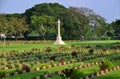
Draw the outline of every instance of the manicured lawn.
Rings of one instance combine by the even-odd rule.
[[[116,70],[118,71],[114,71],[110,73],[97,77],[94,79],[120,79],[120,70]]]
[[[64,58],[64,61],[71,61],[75,59],[76,60],[82,58],[80,59],[87,58],[93,58],[95,57],[95,59],[91,59],[83,61],[81,62],[84,64],[92,62],[100,61],[107,58],[113,57],[113,56],[113,55],[100,57],[96,58],[97,55],[96,51],[100,51],[98,50],[101,49],[100,53],[101,53],[101,50],[102,52],[104,48],[107,49],[107,47],[109,52],[112,49],[109,47],[120,45],[119,44],[115,44],[113,43],[120,42],[120,40],[108,40],[106,41],[66,41],[66,44],[64,45],[57,45],[53,44],[54,41],[51,42],[47,41],[48,42],[47,44],[41,43],[40,42],[42,41],[40,41],[36,43],[30,43],[28,42],[30,41],[25,41],[29,43],[29,44],[25,43],[22,43],[22,41],[19,41],[19,44],[16,40],[16,42],[13,41],[5,46],[5,53],[8,52],[9,54],[9,51],[16,50],[21,52],[22,50],[24,53],[19,54],[16,54],[10,55],[11,57],[12,58],[8,57],[7,58],[3,56],[3,60],[5,58],[9,60],[9,59],[14,58],[12,61],[13,61],[17,58],[19,58],[18,61],[22,61],[23,63],[23,60],[27,63],[28,63],[32,62],[29,60],[31,57],[36,58],[39,60],[36,61],[40,60],[44,61],[45,60],[49,60],[52,55],[53,52],[51,52],[51,54],[48,53],[49,56],[47,56],[47,52],[46,54],[41,53],[41,52],[37,54],[38,53],[29,52],[29,54],[28,55],[24,50],[30,50],[34,48],[41,49],[45,49],[46,47],[57,48],[62,47],[60,46],[68,47],[72,45],[80,47],[79,49],[74,49],[76,50],[80,50],[80,52],[76,51],[78,52],[80,57],[76,58],[70,58],[72,57],[71,55],[71,51],[69,55],[62,53],[64,54],[59,53],[62,55],[56,56],[59,54],[55,54],[56,58],[59,59],[59,60],[55,60],[54,63],[59,63],[57,62],[62,58]],[[80,62],[76,62],[76,64],[74,63],[67,65],[54,67],[52,68],[44,69],[39,71],[31,72],[23,74],[20,74],[16,76],[12,76],[4,79],[25,79],[34,78],[32,77],[43,75],[45,71],[50,72],[48,73],[52,73],[63,70],[67,68],[73,67],[78,65],[79,63]],[[99,77],[96,77],[96,79],[120,79],[119,72],[120,74],[120,70],[116,70],[118,71],[111,72],[107,74],[103,75]],[[100,70],[98,65],[95,65],[93,66],[81,69],[79,70],[84,73],[84,75],[83,77],[90,74]],[[32,67],[33,69],[37,67],[41,67],[42,65],[43,64],[38,64],[34,63],[33,67]],[[3,53],[2,41],[0,41],[0,53]],[[114,65],[119,65],[120,61],[118,60],[114,60],[116,61],[112,61]],[[56,75],[58,76],[54,76],[49,79],[61,79],[60,76]],[[96,53],[93,54],[89,53],[89,49],[94,49],[92,50]],[[115,53],[114,52],[114,51],[111,52],[116,55],[114,55],[114,56],[115,57],[119,57],[119,55]],[[38,54],[43,54],[39,56],[44,56],[42,57],[41,58],[41,59],[39,59]],[[48,61],[44,62],[47,64],[51,64],[52,63]],[[0,68],[4,67],[4,65],[3,64]],[[47,59],[42,59],[43,58],[45,57]],[[90,47],[91,48],[86,48],[86,47]],[[59,52],[55,52],[53,53],[57,53]],[[97,54],[99,55],[101,55],[101,54]],[[69,49],[68,52],[69,54]],[[112,51],[113,50],[114,50],[113,48]],[[43,51],[45,52],[47,51]],[[25,55],[27,56],[23,56]],[[29,57],[27,58],[25,57]],[[21,59],[22,57],[23,59]],[[27,61],[25,60],[27,59]],[[8,62],[7,64],[9,64]],[[13,64],[15,64],[14,62]],[[13,69],[15,69],[14,67]],[[106,55],[106,52],[105,53]],[[17,56],[18,55],[20,56]],[[24,55],[25,52],[26,54],[25,53]]]
[[[85,74],[83,77],[85,77],[85,76],[93,73],[100,70],[98,65],[94,65],[96,66],[92,66],[87,68],[84,68],[79,70]]]
[[[68,66],[69,65],[55,67],[53,68],[45,69],[37,72],[33,72],[22,74],[20,75],[7,78],[3,78],[6,79],[14,79],[18,78],[23,79],[28,79],[32,77],[37,76],[37,75],[40,76],[40,74],[44,74],[42,73],[46,71],[50,72],[54,72],[66,69],[67,68],[70,66],[73,66],[73,64],[71,64]],[[53,77],[52,79],[54,79]],[[77,62],[77,64],[78,64],[78,63]]]
[[[45,45],[46,44],[16,44],[18,43],[8,45],[6,44],[5,48],[5,52],[8,52],[12,50],[24,51],[25,50],[31,50],[32,48],[43,49],[46,47],[57,48],[61,46],[65,46],[68,47],[72,45],[79,46],[84,46],[93,45],[91,46],[100,45],[107,46],[111,46],[114,44],[112,43],[119,42],[120,42],[120,40],[104,40],[106,41],[102,40],[104,41],[76,41],[78,42],[74,41],[76,42],[72,41],[66,41],[66,44],[64,45],[56,45],[52,43],[49,43]],[[0,46],[0,52],[2,53],[3,52],[3,48],[2,44],[3,44],[1,40],[0,43],[1,41]]]

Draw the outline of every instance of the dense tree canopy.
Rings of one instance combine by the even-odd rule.
[[[9,17],[9,21],[12,27],[12,35],[17,36],[23,36],[24,32],[26,32],[28,29],[28,25],[27,25],[24,17],[20,18],[15,17],[11,17],[10,19]]]
[[[39,34],[43,36],[43,37],[45,41],[45,35],[46,37],[47,33],[49,34],[54,32],[55,28],[54,29],[55,21],[54,17],[46,15],[43,15],[39,16],[33,15],[31,18],[31,23],[30,21],[31,24],[30,25],[32,29],[37,31]]]
[[[10,31],[8,30],[9,28],[9,22],[6,17],[5,17],[2,15],[0,15],[0,32],[6,34]]]
[[[68,9],[63,6],[57,3],[42,3],[44,4],[40,4],[36,5],[33,7],[25,11],[24,15],[27,16],[27,21],[29,22],[30,21],[30,17],[34,15],[39,16],[43,14],[49,15],[50,16],[54,16],[56,19],[61,17],[62,14],[64,14],[64,12]]]
[[[115,35],[115,39],[118,39],[120,34],[119,28],[120,20],[116,20],[116,21],[109,24],[106,23],[104,18],[97,14],[92,10],[87,8],[81,7],[83,8],[71,7],[67,8],[57,3],[42,3],[44,4],[40,4],[36,5],[33,7],[26,10],[25,13],[21,14],[1,14],[0,17],[0,31],[8,35],[6,36],[13,36],[11,35],[19,36],[23,35],[26,37],[30,34],[36,35],[36,33],[40,35],[40,36],[47,37],[53,36],[56,37],[57,33],[57,27],[56,29],[57,23],[57,19],[60,19],[61,21],[61,35],[62,35],[64,39],[108,39],[109,36],[112,40]]]
[[[120,39],[120,19],[116,19],[118,20],[112,22],[112,23],[108,25],[110,27],[108,28],[112,28],[108,31],[108,36],[110,36],[116,39]]]

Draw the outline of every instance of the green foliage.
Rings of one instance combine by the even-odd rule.
[[[18,13],[12,14],[0,14],[0,32],[4,33],[8,36],[23,36],[27,37],[31,32],[34,35],[38,34],[41,36],[43,36],[43,39],[54,36],[55,38],[57,34],[57,27],[56,29],[57,24],[56,20],[59,19],[61,19],[61,35],[65,35],[62,37],[65,39],[81,39],[85,40],[94,39],[120,39],[120,31],[119,33],[120,27],[120,21],[119,19],[115,21],[114,21],[110,24],[105,23],[105,19],[99,15],[94,12],[94,11],[87,8],[83,8],[71,7],[67,8],[57,3],[41,3],[43,4],[38,4],[33,7],[26,10],[25,13],[21,14],[16,14]]]
[[[112,28],[109,32],[108,30],[108,35],[116,39],[120,39],[120,19],[119,19],[115,21],[114,20],[111,24],[107,25],[111,28]]]
[[[30,72],[30,66],[25,64],[24,64],[22,68],[22,70],[26,70],[26,72]]]
[[[18,36],[23,36],[24,32],[28,31],[28,26],[26,22],[24,17],[20,18],[14,17],[10,17],[9,20],[11,27],[12,30],[11,31],[12,35]],[[21,35],[21,34],[22,34],[23,35]]]
[[[6,73],[5,71],[0,71],[0,79],[4,77],[5,77]]]
[[[51,47],[47,47],[46,50],[46,52],[50,53],[50,51],[51,53],[53,49]]]
[[[119,79],[120,77],[120,71],[118,70],[116,71],[110,72],[110,73],[99,76],[94,79]]]
[[[40,4],[36,5],[33,7],[27,10],[26,9],[25,15],[29,17],[28,18],[31,16],[35,15],[39,16],[43,14],[45,14],[51,16],[55,16],[56,17],[60,14],[65,13],[63,12],[67,9],[65,7],[57,3],[42,3],[44,4]]]
[[[31,26],[30,24],[31,28],[31,29],[35,30],[40,34],[43,36],[43,37],[45,41],[45,37],[47,33],[55,32],[53,31],[55,30],[54,27],[55,22],[54,17],[43,14],[44,15],[39,16],[33,15],[35,16],[31,16]]]
[[[66,74],[62,73],[61,76],[62,79],[67,79]]]
[[[42,57],[42,55],[36,55],[36,58],[37,56],[40,60]]]
[[[94,49],[90,49],[87,51],[91,54],[93,54],[94,53]]]
[[[13,36],[11,35],[18,36],[23,35],[27,30],[28,32],[29,27],[28,29],[28,26],[26,22],[26,18],[24,17],[19,18],[17,17],[13,17],[13,15],[9,16],[5,15],[7,16],[3,15],[0,15],[0,32],[4,33],[8,36]]]
[[[102,63],[102,65],[99,65],[100,69],[102,70],[106,69],[110,69],[114,67],[113,63],[108,60],[104,60]]]
[[[74,69],[72,73],[72,74],[74,78],[75,79],[81,79],[79,78],[85,76],[85,74],[79,70],[78,69]]]
[[[4,15],[0,15],[0,32],[5,33],[3,34],[7,34],[11,28],[9,26],[8,28],[9,22],[5,16]],[[8,29],[9,29],[9,30],[8,31]]]
[[[29,23],[31,22],[31,18],[28,18],[34,15],[39,16],[41,16],[45,14],[45,15],[52,16],[56,19],[59,19],[60,18],[63,23],[62,22],[61,32],[62,36],[64,34],[63,38],[72,38],[73,36],[77,38],[85,35],[85,31],[90,27],[87,27],[89,23],[87,17],[84,15],[80,13],[79,13],[72,8],[66,8],[63,6],[57,3],[42,3],[44,4],[40,4],[36,5],[33,7],[27,10],[26,9],[25,15],[27,16],[28,22]],[[49,33],[53,32],[53,30],[50,32]],[[56,35],[55,31],[54,34],[55,35]]]

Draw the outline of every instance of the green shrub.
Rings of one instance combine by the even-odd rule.
[[[94,49],[90,49],[88,50],[89,54],[93,54],[94,53]]]
[[[14,71],[20,73],[21,73],[21,69],[18,68]]]
[[[113,68],[114,67],[113,63],[108,60],[104,60],[104,62],[103,60],[101,65],[99,65],[100,69],[100,70],[109,69]]]
[[[47,47],[46,50],[46,52],[50,53],[53,49],[51,47]]]
[[[77,62],[77,60],[75,59],[71,59],[72,64],[73,63]]]
[[[37,58],[41,59],[42,57],[42,55],[36,55]]]
[[[25,71],[30,72],[30,66],[26,64],[24,64],[22,68],[22,70],[27,70]]]
[[[4,77],[5,77],[6,73],[5,71],[0,71],[0,79]]]
[[[80,79],[80,78],[85,76],[85,74],[79,70],[78,69],[74,69],[72,73],[74,79]]]
[[[67,79],[66,74],[63,73],[59,76],[63,79]]]

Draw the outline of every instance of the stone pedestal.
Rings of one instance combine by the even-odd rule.
[[[55,40],[54,44],[65,44],[64,41],[63,42],[61,36],[57,36],[56,41]]]

